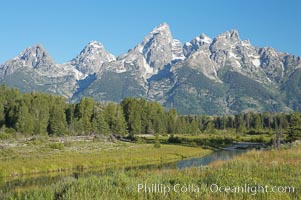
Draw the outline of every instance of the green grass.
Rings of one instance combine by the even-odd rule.
[[[116,171],[112,170],[100,176],[83,177],[78,179],[70,178],[66,179],[54,184],[45,186],[39,186],[23,189],[7,194],[3,199],[79,199],[83,200],[102,199],[149,199],[153,200],[168,199],[208,199],[212,200],[235,199],[267,199],[272,200],[301,199],[301,184],[300,180],[301,176],[301,144],[290,147],[284,147],[280,150],[260,151],[252,151],[235,158],[233,161],[218,161],[205,168],[195,168],[180,170],[175,169],[163,170],[134,170],[126,171],[118,170]],[[209,188],[211,184],[233,187],[248,184],[252,186],[259,185],[271,187],[276,186],[291,186],[295,188],[294,192],[259,192],[254,195],[251,193],[229,193],[221,192],[219,193],[211,192]],[[199,187],[199,192],[178,192],[171,191],[165,195],[157,192],[138,192],[138,184],[142,183],[153,184],[163,184],[164,186],[172,188],[175,184],[186,185],[193,184]]]
[[[141,144],[121,142],[114,143],[108,142],[91,141],[61,142],[33,140],[35,141],[13,143],[0,152],[0,171],[3,176],[19,176],[25,174],[35,174],[49,172],[70,171],[79,169],[82,170],[104,170],[110,168],[125,168],[143,165],[160,164],[182,159],[188,157],[200,157],[208,154],[212,151],[203,149],[199,147],[192,147],[172,145],[161,144],[159,148],[154,148],[154,144]]]
[[[159,140],[163,143],[169,143],[180,144],[186,146],[197,146],[205,148],[212,148],[216,149],[228,146],[232,144],[232,142],[258,142],[267,144],[271,144],[274,136],[273,133],[269,133],[268,131],[263,131],[259,133],[261,134],[256,134],[252,135],[244,133],[235,133],[235,130],[219,130],[214,133],[202,133],[194,135],[188,134],[178,134],[173,136],[177,140],[169,140],[170,136],[166,135],[160,135]],[[140,135],[137,140],[141,142],[150,143],[155,143],[155,136],[145,135]],[[283,134],[282,139],[285,139],[287,136],[287,134]]]

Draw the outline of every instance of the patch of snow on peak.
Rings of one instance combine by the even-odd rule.
[[[245,40],[241,42],[242,46],[247,46],[245,47],[251,46],[251,44],[249,40]]]
[[[144,58],[143,59],[143,64],[145,69],[145,73],[143,74],[143,78],[146,80],[152,76],[153,74],[157,73],[156,69],[155,71],[154,68],[150,67]]]
[[[150,35],[152,35],[163,32],[168,32],[169,30],[169,25],[167,23],[163,23],[153,29],[150,33]]]
[[[237,58],[237,55],[235,54],[231,51],[229,51],[228,54],[229,58],[233,58],[231,57],[236,58]]]
[[[182,45],[180,41],[176,39],[173,39],[172,44],[172,60],[184,60],[185,58],[183,51]]]
[[[143,52],[144,46],[140,44],[137,46],[137,48],[139,53],[143,54]]]
[[[91,43],[90,41],[88,45],[96,48],[103,48],[103,46],[100,42],[96,41],[91,41]]]
[[[204,34],[203,33],[200,37],[196,37],[200,39],[197,41],[200,41],[207,44],[211,44],[212,43],[212,39],[206,35]]]
[[[257,59],[253,59],[252,62],[254,66],[259,67],[261,64],[260,59],[256,58]]]
[[[187,46],[191,46],[193,45],[189,42],[186,42],[185,45]]]
[[[63,68],[62,69],[64,70],[60,70],[60,73],[55,74],[58,76],[65,76],[69,74],[74,74],[74,75],[76,79],[77,80],[81,80],[85,78],[86,78],[87,75],[84,74],[74,67],[72,66],[70,62],[62,64],[60,64],[55,67],[59,69]]]
[[[83,73],[82,73],[76,69],[74,68],[73,67],[73,71],[75,75],[76,79],[76,80],[80,80],[86,78],[87,75],[83,75]]]

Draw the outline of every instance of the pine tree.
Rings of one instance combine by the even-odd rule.
[[[55,98],[51,104],[48,128],[48,132],[50,135],[54,135],[61,136],[65,134],[67,125],[65,111],[65,100],[59,97],[55,97]]]
[[[289,135],[289,139],[292,140],[300,139],[301,137],[301,118],[300,113],[295,112],[291,115],[290,124]]]
[[[163,134],[167,132],[167,118],[165,112],[165,111],[161,105],[156,103],[154,103],[152,109],[153,111],[152,116],[153,126],[155,130],[155,133]]]
[[[5,124],[5,120],[4,107],[2,99],[1,101],[1,96],[0,98],[0,128]]]
[[[255,130],[258,131],[262,128],[262,122],[260,114],[254,114],[253,117],[252,125]]]
[[[6,89],[6,91],[4,93],[4,101],[5,101],[4,105],[5,119],[5,123],[6,127],[12,128],[16,128],[15,127],[17,120],[17,116],[18,106],[21,99],[21,95],[20,91],[16,89],[10,88],[11,89]]]
[[[112,128],[113,133],[121,135],[126,135],[127,133],[127,124],[124,117],[123,111],[121,107],[122,106],[117,105],[116,108],[116,110],[112,124],[111,130]]]
[[[31,107],[34,124],[34,134],[47,134],[47,130],[49,118],[49,105],[46,94],[44,95],[38,93],[33,98]]]
[[[30,135],[33,133],[34,129],[34,121],[33,117],[29,111],[29,109],[25,102],[22,100],[19,107],[17,115],[17,119],[16,126],[17,131],[22,133]]]
[[[5,96],[6,88],[4,84],[3,83],[0,87],[0,128],[5,125],[5,113],[4,106],[5,98],[4,98]]]
[[[191,134],[199,134],[200,132],[199,128],[198,127],[198,121],[194,118],[191,123],[190,125],[191,127]]]
[[[139,101],[139,100],[132,98],[127,98],[123,100],[120,105],[122,106],[124,114],[127,124],[130,136],[133,137],[137,134],[141,134],[142,132],[142,126],[141,119],[142,111],[142,107]]]
[[[121,106],[113,103],[109,103],[104,110],[104,112],[105,120],[109,126],[111,132],[115,134],[126,135],[127,133],[127,123],[124,116],[123,110]]]
[[[168,121],[166,122],[168,123],[167,126],[168,126],[167,129],[167,133],[172,134],[176,133],[176,128],[177,120],[178,118],[177,113],[175,109],[171,109],[167,114]]]
[[[208,122],[206,126],[205,132],[208,133],[215,133],[216,130],[215,130],[213,122],[211,120],[209,121]]]
[[[228,120],[227,116],[223,116],[221,120],[222,120],[222,127],[221,127],[224,131],[227,127],[227,124]]]
[[[283,139],[281,139],[283,131],[283,120],[281,116],[277,118],[276,117],[275,124],[275,136],[273,144],[274,148],[278,148],[277,149],[280,147],[281,143],[281,140]]]
[[[108,129],[110,129],[108,124],[105,120],[104,113],[100,108],[96,106],[94,109],[93,120],[92,122],[94,131],[95,131],[99,134],[107,134],[111,131]]]
[[[94,100],[92,98],[89,97],[81,99],[80,103],[76,106],[75,113],[77,120],[76,125],[77,123],[78,132],[87,134],[93,131],[92,122],[93,111],[95,104]]]
[[[239,115],[235,115],[235,123],[236,131],[237,133],[241,133],[245,131],[244,121],[243,120],[243,115],[241,114],[237,114]]]

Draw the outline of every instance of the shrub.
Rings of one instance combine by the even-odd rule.
[[[1,132],[0,133],[0,140],[5,140],[11,138],[11,135],[7,133]]]
[[[53,149],[63,150],[64,148],[64,144],[62,143],[51,143],[50,142],[49,147]]]
[[[142,144],[146,143],[144,138],[138,137],[136,137],[136,143],[141,144]]]
[[[161,147],[160,143],[156,141],[155,145],[154,143],[154,148],[160,148]]]
[[[160,148],[160,145],[159,136],[157,133],[156,135],[154,147],[156,148]]]
[[[168,138],[168,143],[182,143],[181,139],[179,137],[172,135]]]
[[[197,147],[197,143],[195,141],[191,141],[193,142],[190,142],[190,146],[195,147]]]
[[[33,145],[39,145],[43,143],[47,142],[47,138],[44,136],[35,136],[29,141],[31,141]]]

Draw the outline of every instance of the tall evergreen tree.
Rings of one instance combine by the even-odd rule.
[[[239,115],[235,115],[235,122],[236,132],[241,133],[245,131],[244,121],[243,120],[243,115],[241,114],[237,114]]]
[[[93,111],[95,104],[94,100],[92,98],[89,97],[81,99],[80,103],[76,106],[75,113],[76,119],[77,117],[76,128],[78,132],[87,134],[92,132],[93,131],[92,122]]]
[[[142,106],[140,103],[141,103],[138,99],[130,98],[125,98],[121,103],[127,124],[130,136],[132,136],[132,137],[137,134],[141,134],[142,132],[142,122],[141,124]]]
[[[53,135],[61,136],[65,134],[67,125],[65,111],[65,100],[59,97],[54,97],[53,101],[51,103],[50,108],[50,112],[48,128],[48,134]]]
[[[301,137],[301,118],[300,113],[294,112],[291,116],[290,122],[289,137],[292,140],[300,139]]]
[[[172,134],[176,133],[176,126],[178,119],[177,113],[175,109],[171,109],[167,114],[168,121],[166,122],[168,122],[167,133]]]
[[[106,134],[110,133],[110,129],[108,123],[105,121],[104,112],[100,107],[96,106],[95,105],[94,111],[92,125],[93,123],[93,130],[97,132],[99,134]]]
[[[260,114],[254,114],[253,117],[252,122],[252,126],[255,130],[260,131],[258,130],[262,129],[262,122]]]
[[[123,111],[121,107],[121,106],[118,105],[116,108],[115,116],[113,121],[111,129],[113,133],[121,135],[126,135],[128,133],[127,130],[127,124],[124,117]]]
[[[3,101],[0,96],[0,128],[5,124],[5,120],[4,109]]]
[[[49,118],[49,105],[46,94],[45,96],[39,93],[36,93],[33,98],[31,107],[34,124],[34,134],[47,134],[47,130]]]
[[[22,100],[19,107],[17,115],[17,119],[16,126],[17,131],[23,133],[27,135],[31,135],[33,133],[34,129],[34,120],[32,115],[29,111],[29,108],[27,104]]]
[[[124,116],[122,107],[119,105],[113,103],[109,103],[106,107],[104,111],[105,120],[109,126],[111,132],[115,134],[119,134],[123,135],[127,134],[127,124]]]

